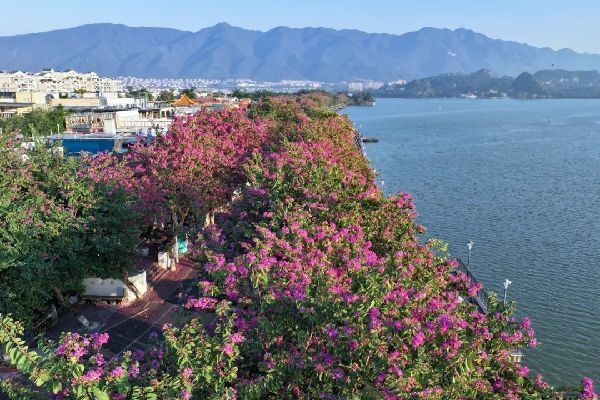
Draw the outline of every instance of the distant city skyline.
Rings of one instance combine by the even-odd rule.
[[[314,26],[342,29],[356,29],[368,32],[400,34],[426,27],[454,29],[464,27],[498,39],[518,41],[539,47],[570,48],[579,52],[600,53],[600,42],[596,40],[600,33],[597,17],[600,13],[600,0],[578,0],[576,6],[566,1],[530,0],[526,1],[508,0],[483,1],[479,0],[421,0],[417,2],[405,0],[372,0],[368,2],[357,0],[262,0],[258,2],[235,0],[206,1],[174,0],[167,2],[155,0],[130,0],[126,1],[104,0],[100,3],[75,0],[29,0],[26,7],[18,0],[2,0],[3,22],[0,28],[0,36],[6,36],[46,31],[93,23],[106,22],[137,26],[163,27],[194,31],[222,22],[244,28],[265,31],[278,26],[302,27]]]

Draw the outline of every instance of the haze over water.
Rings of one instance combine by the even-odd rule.
[[[365,144],[366,153],[384,184],[385,192],[409,191],[413,195],[419,216],[418,221],[428,229],[427,236],[445,240],[453,257],[467,258],[467,240],[475,241],[470,264],[474,273],[488,289],[501,294],[503,279],[512,280],[507,297],[518,302],[518,316],[530,316],[542,347],[525,353],[524,362],[535,372],[541,372],[553,384],[577,384],[583,375],[600,380],[600,100],[540,100],[378,99],[375,107],[353,107],[343,110],[365,135],[379,138],[379,144]]]

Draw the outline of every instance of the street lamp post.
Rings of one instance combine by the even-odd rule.
[[[467,243],[468,251],[468,257],[467,266],[470,267],[470,265],[471,251],[474,244],[475,243],[471,240],[470,239]]]
[[[503,284],[504,290],[504,296],[503,303],[506,307],[507,299],[507,291],[509,286],[512,282],[506,278]]]

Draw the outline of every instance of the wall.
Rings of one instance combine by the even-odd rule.
[[[85,288],[83,296],[105,296],[110,297],[115,296],[121,296],[125,290],[127,300],[134,300],[136,297],[122,280],[117,279],[86,278],[83,282]],[[146,293],[147,289],[146,271],[142,272],[129,278],[130,281],[139,292],[142,295]]]
[[[51,106],[54,107],[61,105],[66,108],[71,107],[96,107],[100,105],[100,98],[71,98],[63,99],[57,98],[59,99],[51,99]]]

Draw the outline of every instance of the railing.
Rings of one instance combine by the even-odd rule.
[[[362,143],[362,135],[360,132],[356,131],[355,130],[355,134],[354,138],[355,144],[359,151],[364,154],[364,151]]]
[[[488,294],[482,287],[475,296],[470,298],[479,308],[484,314],[487,314],[488,306]],[[457,259],[458,264],[453,271],[465,273],[472,283],[480,283],[471,272],[468,267],[468,266],[463,263],[461,259]]]
[[[146,128],[154,128],[156,127],[164,129],[168,129],[174,120],[168,119],[153,119],[151,120],[141,119],[139,120],[122,120],[118,122],[117,127],[119,129],[125,129],[134,130]]]

